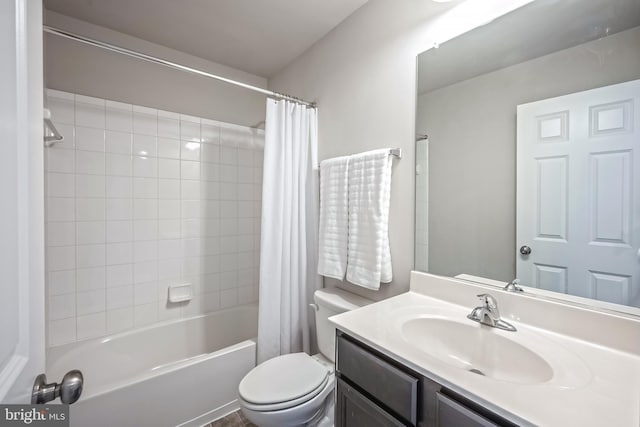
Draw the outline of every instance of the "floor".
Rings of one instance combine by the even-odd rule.
[[[240,410],[239,410],[215,421],[206,427],[257,427],[256,425],[247,420]]]

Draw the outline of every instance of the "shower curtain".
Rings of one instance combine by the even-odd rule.
[[[317,133],[317,110],[289,101],[268,99],[266,115],[261,231],[258,344],[258,363],[279,355],[293,352],[310,351],[313,316],[309,309],[314,291],[322,285],[317,273],[318,190]]]

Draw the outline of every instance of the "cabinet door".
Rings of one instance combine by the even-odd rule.
[[[417,423],[418,385],[419,379],[394,366],[387,361],[368,350],[343,336],[339,336],[337,340],[337,355],[336,363],[337,369],[341,376],[347,379],[376,400],[383,403],[395,416],[406,421],[414,427]]]
[[[500,427],[498,425],[457,402],[437,392],[437,409],[438,427]]]
[[[337,378],[337,396],[335,418],[335,427],[396,427],[405,426],[403,424],[342,380]]]

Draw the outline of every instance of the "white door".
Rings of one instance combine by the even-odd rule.
[[[640,80],[637,80],[517,106],[517,276],[523,283],[554,291],[616,303],[640,307]],[[531,254],[524,255],[527,251],[523,246],[530,246]]]
[[[0,106],[0,403],[29,403],[31,390],[36,375],[44,371],[44,230],[43,135],[42,10],[40,1],[24,0],[6,0],[0,2]]]

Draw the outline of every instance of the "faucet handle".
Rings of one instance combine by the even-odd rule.
[[[497,302],[493,296],[489,294],[480,294],[476,296],[482,301],[482,306],[493,312],[497,316],[499,317],[499,314]]]
[[[503,289],[507,291],[518,292],[524,292],[524,290],[519,286],[520,282],[520,280],[516,278],[517,279],[514,279],[506,285]]]
[[[489,294],[478,294],[477,297],[484,303],[482,304],[488,306],[493,305],[493,306],[497,305],[495,299]]]

